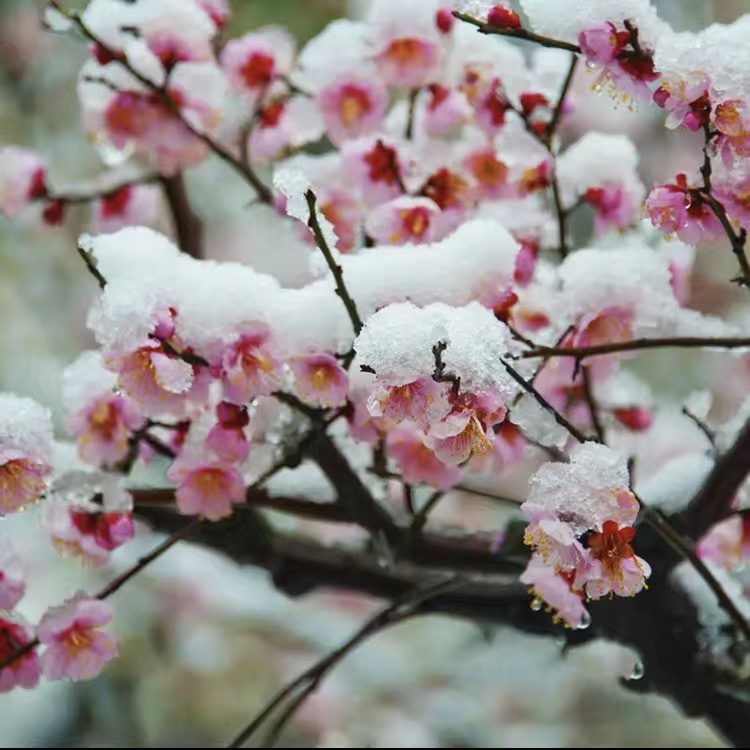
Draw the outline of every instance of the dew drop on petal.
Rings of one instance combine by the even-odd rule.
[[[591,624],[592,618],[588,611],[584,611],[581,616],[581,618],[576,628],[576,629],[580,630],[584,630],[588,628]]]

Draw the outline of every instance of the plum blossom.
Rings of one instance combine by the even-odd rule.
[[[582,51],[592,65],[601,67],[602,71],[595,86],[599,88],[609,82],[627,96],[646,101],[652,96],[649,85],[658,79],[659,75],[654,66],[653,51],[644,47],[637,26],[631,21],[626,21],[623,28],[616,27],[613,23],[607,21],[585,29],[579,34],[578,40]]]
[[[114,636],[100,629],[112,620],[112,608],[108,603],[90,598],[81,593],[69,599],[63,604],[47,611],[40,622],[37,631],[38,638],[44,649],[40,657],[42,672],[47,679],[56,680],[67,678],[75,681],[90,680],[98,675],[106,663],[117,657],[118,647]]]
[[[22,561],[8,540],[0,538],[0,610],[12,610],[22,598],[26,588]]]
[[[93,203],[92,230],[98,234],[115,232],[127,226],[146,225],[153,225],[157,222],[160,206],[160,192],[157,187],[145,185],[127,185]]]
[[[19,510],[38,499],[48,486],[46,478],[51,471],[52,451],[52,425],[50,413],[31,399],[8,394],[0,394],[0,516]]]
[[[562,571],[557,571],[546,563],[536,554],[531,557],[526,569],[520,578],[521,582],[531,585],[530,593],[537,599],[544,601],[554,613],[554,621],[562,620],[565,625],[572,628],[578,628],[587,621],[589,616],[583,602],[583,592],[575,589],[569,575]]]
[[[344,405],[347,397],[348,379],[345,371],[335,357],[324,353],[293,359],[290,363],[295,382],[295,390],[302,400],[311,405],[323,408],[331,408]]]
[[[660,86],[653,94],[653,99],[658,106],[668,111],[666,126],[672,129],[682,126],[692,131],[698,131],[709,123],[712,108],[709,93],[709,83],[706,75],[699,75],[693,78],[670,76],[665,76]]]
[[[435,226],[440,210],[436,203],[428,198],[404,196],[385,203],[372,210],[368,216],[365,225],[366,232],[377,242],[391,245],[427,243],[437,239]]]
[[[251,423],[246,408],[227,402],[221,402],[216,408],[217,424],[212,427],[206,438],[206,446],[222,460],[231,463],[240,463],[246,459],[250,451],[250,442],[246,434],[246,427]]]
[[[234,90],[250,96],[254,102],[277,80],[290,74],[294,62],[295,46],[294,40],[286,30],[276,27],[267,27],[245,35],[241,38],[227,42],[221,53],[221,63]]]
[[[46,196],[47,190],[45,183],[46,168],[43,161],[34,151],[16,146],[1,146],[0,151],[0,213],[8,218],[14,218],[32,201]]]
[[[405,481],[414,484],[427,484],[438,489],[448,489],[459,481],[461,473],[459,468],[444,462],[437,457],[434,451],[425,444],[425,436],[414,423],[406,421],[387,433],[386,440],[386,453],[396,464]]]
[[[34,648],[23,655],[14,659],[10,664],[0,670],[0,693],[8,692],[17,687],[28,689],[34,688],[38,684],[41,674],[39,655]],[[19,616],[0,613],[0,663],[13,655],[17,649],[34,641],[34,630]]]
[[[345,140],[360,137],[375,132],[381,125],[385,117],[388,101],[386,88],[376,80],[367,79],[357,75],[344,75],[325,86],[318,94],[317,101],[329,136],[335,145],[341,145]]]
[[[221,359],[220,367],[225,399],[238,405],[243,405],[258,396],[269,395],[283,384],[282,362],[277,351],[272,335],[267,326],[259,324],[246,326],[243,333],[225,349]]]
[[[655,227],[667,235],[674,234],[686,243],[695,245],[702,241],[708,241],[719,238],[723,232],[721,225],[709,203],[705,199],[700,188],[691,186],[686,175],[682,173],[677,175],[673,184],[656,185],[645,201],[645,210]]]
[[[232,506],[245,501],[245,484],[241,475],[236,468],[219,460],[201,459],[197,457],[182,455],[172,464],[166,476],[177,485],[176,493],[177,507],[184,515],[199,515],[214,521],[232,514]]]

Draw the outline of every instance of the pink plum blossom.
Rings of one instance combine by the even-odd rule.
[[[705,536],[700,539],[697,545],[696,550],[701,559],[711,562],[729,571],[735,571],[741,568],[750,557],[750,520],[745,516],[735,515],[714,525]]]
[[[42,525],[50,536],[56,549],[64,556],[81,558],[94,565],[101,565],[108,560],[111,552],[132,539],[135,533],[131,512],[115,512],[106,510],[96,503],[90,502],[67,502],[63,500],[50,500],[44,504],[42,515]]]
[[[386,439],[386,453],[396,464],[405,481],[412,484],[427,484],[438,489],[447,489],[455,485],[459,481],[461,473],[459,468],[441,461],[425,443],[425,436],[413,423],[405,422],[388,432]]]
[[[395,198],[403,193],[402,184],[403,167],[396,145],[380,138],[375,140],[364,138],[345,142],[342,147],[342,169],[353,185],[357,188],[363,202],[369,205],[377,205]]]
[[[750,157],[750,108],[747,103],[741,100],[732,99],[721,102],[715,106],[713,114],[713,123],[719,134],[713,146],[721,156],[725,165],[731,168],[744,159]]]
[[[221,63],[233,88],[237,91],[250,95],[255,101],[275,80],[289,75],[294,61],[295,45],[294,39],[282,28],[269,27],[246,35],[241,38],[228,41],[221,54]]]
[[[375,389],[368,401],[368,408],[372,416],[383,417],[397,423],[410,420],[421,426],[427,426],[447,415],[450,410],[450,406],[447,395],[448,385],[444,383],[437,383],[431,378],[421,378],[410,383],[388,387],[381,386]]]
[[[484,148],[468,154],[464,162],[464,166],[474,179],[479,196],[483,198],[496,198],[502,196],[506,191],[506,185],[508,177],[508,166],[498,158],[493,148]]]
[[[432,137],[446,137],[454,134],[464,123],[468,121],[472,112],[471,106],[463,93],[455,89],[451,89],[436,83],[432,83],[429,88],[429,97],[422,110],[422,122],[425,132]]]
[[[701,75],[693,78],[666,76],[659,87],[654,93],[653,98],[656,104],[668,111],[666,126],[673,129],[682,126],[692,131],[698,131],[710,122],[711,106],[709,94],[709,84],[706,75]]]
[[[218,520],[231,514],[233,505],[243,503],[245,499],[245,485],[241,475],[235,468],[222,462],[181,456],[172,464],[167,474],[168,478],[177,485],[176,496],[178,509],[185,515],[199,515],[211,520]]]
[[[118,384],[123,391],[145,410],[157,413],[167,413],[180,412],[191,398],[200,398],[207,386],[204,369],[190,364],[171,354],[166,354],[156,345],[143,347],[120,359],[114,366],[118,373]]]
[[[430,198],[403,196],[381,205],[371,211],[366,220],[365,227],[367,234],[379,243],[391,245],[428,243],[436,239],[436,220],[440,213],[439,207]]]
[[[69,418],[66,425],[68,431],[77,441],[79,454],[86,462],[98,466],[113,465],[125,458],[129,449],[129,437],[145,424],[145,419],[140,411],[128,397],[111,394],[105,394],[97,397]]]
[[[245,431],[250,421],[246,408],[227,402],[222,402],[216,407],[217,424],[210,430],[206,439],[206,446],[220,459],[229,463],[239,463],[246,459],[250,451],[250,443]]]
[[[39,656],[36,649],[32,649],[22,656],[16,658],[7,666],[0,670],[0,693],[8,692],[17,687],[31,689],[38,684],[41,673]],[[18,616],[12,616],[2,613],[0,617],[0,663],[13,655],[16,650],[33,641],[34,637],[34,630]]]
[[[608,82],[627,96],[646,101],[651,98],[650,84],[660,77],[654,67],[653,52],[643,47],[639,37],[637,27],[630,21],[630,28],[619,29],[609,21],[587,28],[580,33],[578,40],[582,51],[591,64],[601,66],[603,70],[595,87],[597,88]]]
[[[38,499],[45,490],[46,486],[46,477],[49,473],[50,467],[34,458],[11,448],[5,448],[0,445],[0,515],[19,510]]]
[[[610,229],[623,230],[633,225],[638,217],[639,205],[638,197],[622,185],[612,185],[603,187],[589,188],[583,196],[584,201],[595,209],[594,231],[597,236],[603,234]]]
[[[0,213],[8,218],[14,218],[33,200],[44,197],[47,193],[45,182],[45,169],[44,162],[34,151],[16,146],[2,146],[0,150]]]
[[[613,410],[613,414],[618,421],[630,430],[637,432],[641,432],[649,429],[653,423],[654,419],[654,415],[653,410],[642,407],[632,407],[628,408],[621,408]]]
[[[716,239],[722,235],[722,227],[712,208],[702,195],[700,189],[689,185],[685,174],[678,174],[674,184],[656,185],[648,196],[645,203],[646,213],[654,225],[665,234],[675,234],[686,243],[694,245],[702,241]]]
[[[387,90],[378,81],[352,75],[346,75],[338,78],[320,91],[317,97],[318,105],[322,114],[327,133],[334,144],[339,145],[348,139],[360,137],[374,132],[380,127],[384,119],[388,102]]]
[[[440,58],[440,46],[435,40],[426,38],[412,37],[401,37],[390,40],[385,47],[377,52],[374,59],[380,74],[389,85],[412,88],[418,88],[431,82],[436,73]]]
[[[311,405],[323,408],[330,408],[342,406],[346,403],[348,387],[348,380],[346,372],[335,357],[325,353],[321,353],[291,360],[290,365],[295,381],[295,391],[302,400]]]
[[[118,647],[115,638],[110,634],[100,629],[112,620],[112,608],[108,603],[79,594],[68,600],[63,605],[48,610],[40,621],[37,632],[40,643],[45,647],[41,657],[42,672],[47,679],[56,680],[66,678],[77,681],[94,679],[107,663],[118,656]]]
[[[125,186],[95,202],[93,208],[93,215],[92,219],[93,231],[98,234],[111,233],[128,226],[145,225],[152,225],[157,222],[160,206],[160,193],[158,188],[151,186]]]
[[[225,350],[221,360],[221,373],[224,389],[224,398],[231,403],[243,405],[260,395],[269,395],[281,386],[283,381],[282,363],[277,352],[270,331],[265,325],[252,324],[232,343]]]
[[[524,572],[520,578],[521,582],[531,585],[530,593],[535,597],[542,600],[553,610],[555,620],[561,620],[568,626],[572,628],[578,628],[587,620],[588,614],[583,602],[583,593],[573,588],[569,576],[544,563],[540,557],[535,554],[531,558]]]
[[[12,610],[22,598],[25,592],[24,570],[21,560],[8,542],[0,538],[0,610]]]

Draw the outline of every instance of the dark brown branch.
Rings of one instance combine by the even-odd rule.
[[[552,415],[556,422],[570,433],[578,442],[583,443],[587,441],[587,437],[582,433],[563,415],[548,402],[532,383],[523,378],[510,364],[503,360],[501,362],[511,377],[547,411]]]
[[[322,253],[334,278],[336,294],[340,297],[350,318],[355,335],[359,335],[363,325],[355,303],[349,293],[344,281],[342,268],[334,259],[332,251],[322,231],[317,215],[316,209],[317,199],[312,190],[308,189],[304,195],[309,209],[309,215],[308,224],[315,238],[316,244]]]
[[[561,49],[571,52],[580,53],[581,51],[579,46],[571,43],[546,37],[529,31],[524,29],[506,29],[493,26],[470,15],[459,11],[453,11],[453,15],[460,20],[476,27],[479,33],[490,35],[498,35],[535,43],[545,47]]]
[[[604,428],[600,418],[599,409],[593,391],[590,374],[587,368],[583,367],[581,370],[583,385],[584,396],[598,442],[603,444],[606,442]]]
[[[731,515],[731,504],[737,492],[747,477],[750,469],[750,419],[743,427],[732,446],[719,458],[697,493],[690,502],[684,514],[684,526],[689,536],[695,540],[700,539],[714,524]]]
[[[551,148],[552,140],[560,121],[564,107],[566,98],[574,77],[578,62],[578,56],[574,54],[571,58],[570,65],[554,110],[552,118],[547,128],[546,139],[549,148]]]
[[[196,216],[191,207],[187,193],[182,172],[168,177],[162,177],[160,181],[171,213],[174,228],[180,249],[188,255],[196,259],[202,259],[204,255],[202,243],[203,237],[203,229],[201,220]]]
[[[62,190],[49,189],[40,195],[35,197],[35,200],[59,201],[68,204],[83,204],[106,199],[125,189],[153,183],[159,180],[159,175],[145,175],[124,180],[116,185],[96,187],[89,186],[73,187]]]
[[[106,279],[98,269],[96,260],[91,251],[84,248],[81,244],[77,244],[77,252],[83,260],[89,272],[97,281],[101,290],[105,288],[107,283]]]
[[[614,342],[584,347],[568,347],[560,346],[550,347],[540,346],[521,353],[520,358],[572,357],[580,361],[589,357],[621,352],[663,348],[706,348],[727,349],[750,348],[750,338],[726,337],[666,337],[662,338],[642,338],[633,340]]]

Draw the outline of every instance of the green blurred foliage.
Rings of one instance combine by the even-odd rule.
[[[301,41],[306,41],[318,33],[332,20],[346,14],[346,0],[232,0],[233,16],[229,31],[230,36],[239,36],[251,29],[268,24],[278,24],[286,27]]]

